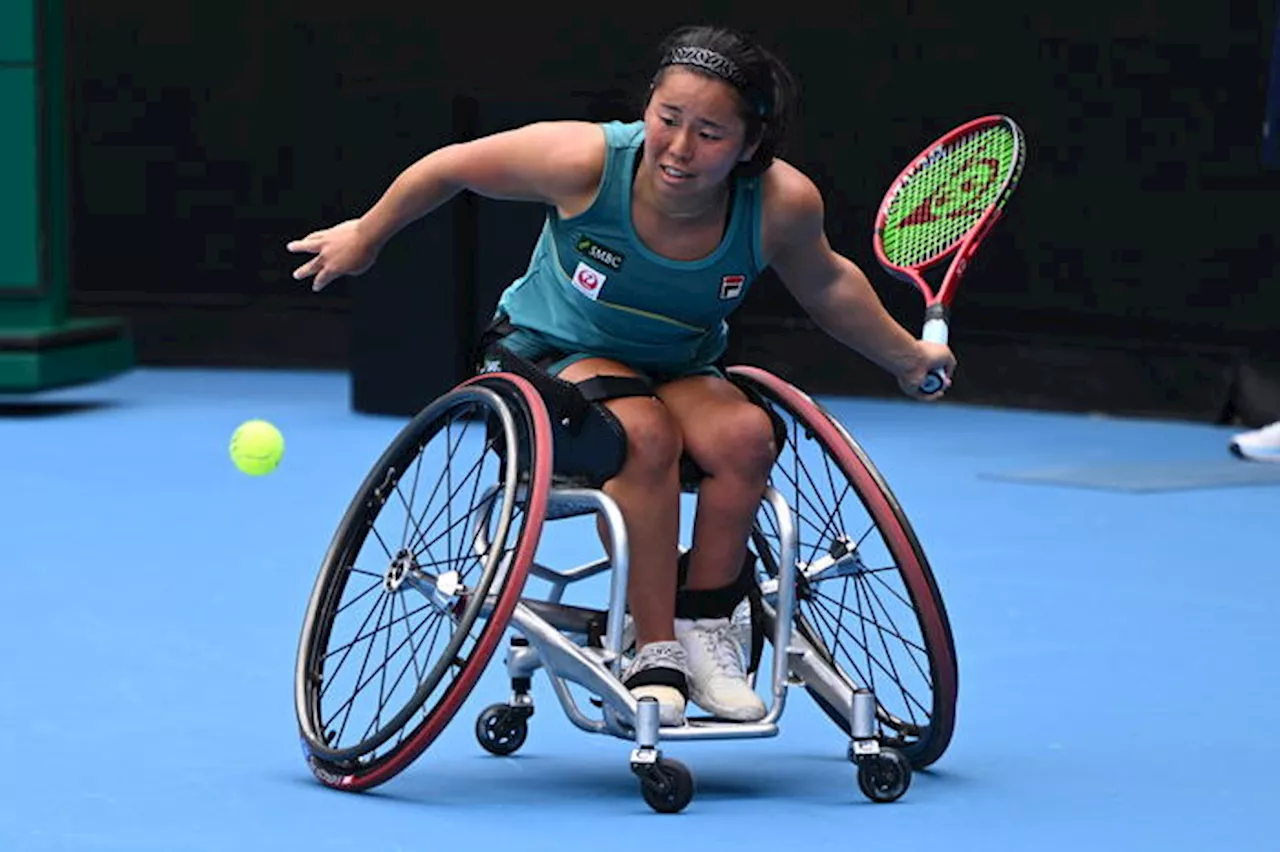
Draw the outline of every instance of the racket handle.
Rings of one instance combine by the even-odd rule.
[[[949,328],[945,311],[938,309],[926,311],[926,318],[922,332],[922,340],[943,345],[947,344]],[[935,394],[945,386],[945,374],[940,370],[934,370],[927,375],[919,387],[920,392],[927,395]]]
[[[924,324],[922,334],[922,340],[943,345],[947,344],[949,331],[947,319],[940,317],[927,318]]]
[[[922,383],[919,387],[920,392],[927,395],[931,395],[941,390],[945,382],[945,378],[942,370],[934,370],[927,375]]]

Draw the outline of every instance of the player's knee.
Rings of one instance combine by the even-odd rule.
[[[616,405],[615,411],[625,430],[627,453],[623,471],[638,476],[658,478],[668,474],[677,467],[683,450],[683,446],[678,424],[661,403],[654,399],[619,400],[626,405]]]
[[[757,405],[747,403],[727,408],[701,443],[700,462],[710,474],[735,474],[748,479],[764,478],[773,466],[777,453],[773,425],[767,413]]]

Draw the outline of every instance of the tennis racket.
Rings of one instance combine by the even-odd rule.
[[[922,340],[944,344],[948,341],[951,303],[972,256],[1001,215],[1020,178],[1025,160],[1025,143],[1021,128],[1006,115],[989,115],[958,126],[927,147],[900,174],[890,186],[877,213],[873,242],[877,259],[890,275],[914,286],[923,295],[925,306]],[[950,257],[951,261],[936,292],[927,281],[923,273]],[[946,378],[939,369],[927,375],[919,390],[930,395],[943,387]]]

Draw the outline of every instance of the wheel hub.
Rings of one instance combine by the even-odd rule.
[[[814,586],[826,580],[861,576],[867,572],[855,541],[846,534],[840,533],[833,537],[827,549],[827,555],[808,564],[800,564],[802,579],[810,586]]]
[[[398,592],[407,579],[414,572],[418,570],[418,566],[412,553],[406,550],[401,550],[394,558],[390,564],[384,576],[383,584],[386,591],[393,593]]]

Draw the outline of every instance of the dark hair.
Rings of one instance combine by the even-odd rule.
[[[660,45],[659,67],[649,87],[649,98],[667,69],[675,65],[730,84],[740,95],[741,115],[746,125],[748,142],[761,141],[751,160],[736,165],[734,175],[757,176],[763,173],[782,152],[798,92],[795,81],[787,67],[771,53],[742,33],[724,27],[706,26],[687,26],[672,32]]]

